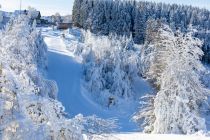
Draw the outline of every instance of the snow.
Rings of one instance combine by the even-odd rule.
[[[88,91],[82,88],[81,83],[82,85],[81,77],[82,79],[82,70],[83,64],[79,60],[66,46],[70,45],[65,43],[72,43],[78,41],[78,37],[80,34],[77,29],[72,29],[66,37],[66,40],[62,38],[63,31],[54,30],[54,31],[50,28],[43,28],[42,32],[45,41],[48,46],[48,73],[47,78],[56,81],[59,89],[58,95],[58,99],[65,106],[65,110],[70,118],[74,117],[75,115],[82,114],[85,116],[96,115],[101,118],[105,119],[110,118],[114,118],[118,119],[120,129],[116,130],[116,133],[110,134],[108,136],[96,135],[92,138],[100,140],[103,139],[114,140],[118,139],[123,140],[135,140],[139,139],[148,140],[158,140],[156,139],[166,140],[170,139],[171,140],[206,140],[210,138],[201,135],[172,135],[168,134],[164,135],[146,134],[136,132],[138,127],[130,119],[133,114],[138,107],[138,103],[129,104],[125,104],[125,106],[121,108],[111,109],[105,108],[99,105],[89,97]],[[151,88],[145,80],[136,78],[134,86],[135,91],[139,91],[139,94],[143,94],[151,92]],[[84,135],[84,139],[88,139],[86,135]]]
[[[72,30],[68,36],[65,37],[69,40],[67,41],[63,40],[62,35],[64,31],[54,31],[49,28],[44,28],[42,30],[46,44],[48,45],[48,79],[55,80],[57,83],[59,91],[58,94],[58,100],[62,102],[70,118],[78,114],[83,114],[84,116],[95,115],[102,118],[106,119],[110,118],[114,118],[118,119],[120,129],[116,131],[129,132],[137,131],[137,127],[135,123],[130,120],[131,117],[135,111],[138,107],[138,103],[128,103],[123,107],[110,110],[110,109],[102,107],[92,100],[86,90],[82,88],[81,84],[82,72],[82,64],[66,47],[66,42],[70,43],[74,41],[78,40],[78,35],[80,35],[77,30]],[[145,94],[150,91],[149,84],[144,81],[145,80],[136,79],[137,81],[135,85],[136,89]]]
[[[113,134],[113,136],[108,139],[111,140],[118,140],[116,139],[125,140],[209,140],[209,138],[202,135],[197,135],[199,136],[193,135],[188,135],[190,136],[185,135],[181,135],[169,134],[150,134],[134,133],[124,133],[122,134]]]
[[[47,69],[47,79],[44,78],[41,72],[46,68],[46,45],[40,35],[28,25],[28,20],[22,23],[14,22],[16,26],[10,25],[12,28],[3,34],[1,42],[2,44],[2,57],[1,72],[4,83],[1,89],[3,97],[0,103],[4,110],[1,110],[1,120],[3,123],[1,136],[4,135],[3,139],[17,138],[22,139],[27,139],[34,135],[36,139],[47,139],[48,135],[56,139],[61,139],[61,137],[72,140],[81,138],[82,136],[86,139],[107,139],[113,140],[120,139],[124,140],[131,139],[142,139],[146,140],[167,139],[176,140],[174,139],[185,140],[203,140],[208,139],[206,132],[199,132],[193,135],[176,135],[144,134],[140,132],[137,133],[137,126],[129,120],[139,106],[138,99],[141,96],[152,91],[152,89],[147,82],[136,75],[132,87],[139,96],[135,96],[136,101],[128,99],[123,105],[107,108],[109,107],[101,106],[95,102],[83,85],[83,80],[84,63],[75,52],[72,52],[71,47],[76,43],[82,44],[79,37],[81,33],[79,29],[73,29],[69,32],[56,30],[54,31],[50,28],[43,28],[42,33],[48,46],[48,51],[47,53],[49,62]],[[105,120],[108,118],[115,118],[119,120],[119,125],[121,128],[110,134],[108,129],[112,127],[112,121]],[[66,109],[67,116],[63,116],[63,106],[56,99],[57,87],[54,81],[58,84],[59,91],[58,96],[58,100],[62,102]],[[93,46],[98,46],[96,41],[93,38],[92,42],[96,42]],[[105,126],[106,131],[100,126]],[[67,34],[63,39],[63,33]],[[17,52],[21,52],[18,58]],[[79,47],[86,47],[84,44]],[[12,44],[17,44],[15,48]],[[83,115],[89,117],[83,117]],[[118,71],[117,73],[122,73]]]

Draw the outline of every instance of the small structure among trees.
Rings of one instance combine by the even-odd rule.
[[[65,29],[72,28],[72,23],[57,23],[57,29]]]

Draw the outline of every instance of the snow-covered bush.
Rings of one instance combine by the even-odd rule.
[[[184,34],[178,31],[175,34],[168,26],[160,24],[157,30],[153,30],[152,37],[151,41],[146,44],[142,49],[142,63],[141,63],[144,68],[144,73],[148,79],[151,79],[156,82],[158,92],[156,96],[151,96],[147,101],[144,109],[137,113],[134,119],[138,121],[144,118],[145,120],[145,126],[144,128],[145,132],[154,133],[174,133],[189,134],[194,133],[201,130],[206,130],[205,118],[201,118],[200,107],[204,101],[205,103],[210,92],[205,87],[200,80],[200,73],[206,70],[205,69],[200,60],[203,54],[201,49],[202,43],[199,39],[193,38],[191,33]]]
[[[83,44],[78,41],[74,41],[76,42],[70,41],[72,42],[68,44],[67,49],[72,52],[75,56],[79,56],[79,57],[83,54],[85,50],[84,51],[85,47],[84,44]]]
[[[133,77],[137,75],[138,71],[137,65],[139,57],[138,56],[138,47],[133,43],[132,38],[120,37],[114,35],[106,36],[98,36],[93,34],[87,31],[84,35],[84,43],[86,47],[83,51],[84,74],[85,86],[90,92],[97,102],[105,106],[110,107],[114,105],[118,105],[123,103],[125,101],[134,98],[134,93],[132,87],[132,83]]]
[[[115,119],[103,119],[99,118],[96,116],[95,115],[91,116],[84,117],[82,114],[78,114],[74,119],[77,123],[82,125],[83,127],[83,132],[88,135],[97,134],[108,133],[113,132],[117,127],[118,129],[117,122],[116,124],[117,120]]]

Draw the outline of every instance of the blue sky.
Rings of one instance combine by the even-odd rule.
[[[190,5],[197,6],[202,8],[206,8],[210,10],[210,0],[146,0],[149,1],[161,2],[170,3],[175,3],[179,4]]]
[[[29,6],[33,7],[41,11],[42,15],[51,15],[56,13],[57,12],[61,13],[62,15],[71,14],[72,10],[72,8],[74,0],[22,0],[22,9],[27,9],[28,5]],[[19,9],[20,5],[19,7],[20,0],[0,0],[0,4],[2,5],[2,10],[9,11],[14,11],[15,9]]]
[[[27,9],[28,6],[32,6],[41,11],[42,15],[51,15],[57,12],[61,13],[62,15],[71,14],[72,10],[73,2],[75,0],[22,0],[22,9]],[[149,1],[161,2],[170,3],[186,4],[189,5],[198,6],[202,8],[204,8],[204,7],[210,10],[210,0],[146,0]],[[14,11],[15,9],[19,9],[19,1],[21,0],[0,0],[0,4],[2,5],[2,10],[9,11]]]

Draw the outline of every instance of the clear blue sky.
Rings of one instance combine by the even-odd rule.
[[[27,9],[28,6],[32,6],[41,11],[42,15],[51,15],[57,12],[58,12],[63,15],[70,14],[72,13],[73,0],[22,0],[22,9]],[[149,1],[161,2],[170,3],[186,4],[189,5],[198,6],[202,8],[204,8],[204,7],[210,10],[210,0],[146,0]],[[19,1],[21,0],[0,0],[0,4],[2,5],[2,10],[9,11],[14,11],[15,9],[19,9]]]

